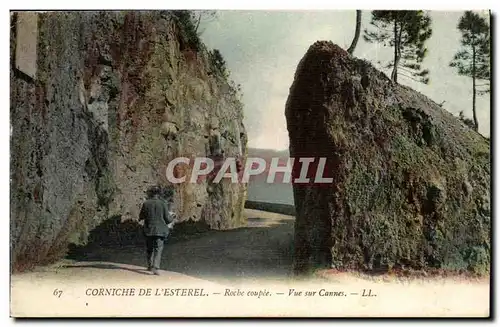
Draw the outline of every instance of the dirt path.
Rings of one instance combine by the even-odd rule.
[[[63,261],[59,265],[38,270],[34,272],[13,275],[11,279],[12,313],[17,316],[73,316],[77,315],[102,316],[259,316],[398,316],[487,316],[489,312],[489,280],[431,279],[399,279],[383,277],[369,277],[351,273],[319,275],[307,281],[295,281],[289,277],[292,263],[293,217],[253,210],[245,210],[249,222],[248,227],[227,231],[212,231],[195,238],[178,241],[165,245],[161,276],[153,276],[144,269],[145,253],[143,246],[131,246],[123,248],[97,247],[78,262]],[[116,297],[110,302],[109,297],[85,295],[89,289],[98,289],[111,287],[160,288],[182,287],[203,288],[209,297],[162,297],[163,302],[151,297]],[[223,296],[228,289],[245,291],[252,290],[269,292],[269,296],[259,298]],[[53,294],[55,289],[63,291],[63,297],[58,297]],[[306,296],[306,292],[314,292],[314,298]]]
[[[248,227],[224,231],[211,231],[183,240],[167,241],[164,250],[161,265],[162,270],[179,273],[193,277],[211,281],[233,281],[238,282],[242,279],[263,278],[274,280],[286,279],[289,275],[292,262],[293,228],[294,217],[278,214],[246,209],[245,213],[248,219]],[[99,247],[94,247],[88,252],[78,257],[76,261],[86,261],[87,265],[103,268],[113,268],[110,264],[103,266],[102,262],[140,266],[144,267],[146,263],[145,249],[141,239],[138,244],[124,247],[113,246]],[[80,266],[85,263],[79,262]]]

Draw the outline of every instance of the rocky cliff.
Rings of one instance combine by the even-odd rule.
[[[290,141],[290,155],[295,158],[306,157],[327,157],[324,176],[334,180],[328,184],[294,184],[294,197],[297,214],[295,236],[295,271],[300,273],[317,267],[332,266],[337,268],[372,269],[440,269],[456,271],[467,270],[482,272],[489,270],[491,221],[490,204],[490,141],[474,131],[426,97],[404,86],[395,84],[368,63],[350,56],[343,50],[330,42],[316,42],[309,49],[298,66],[286,106],[286,115]]]
[[[246,157],[246,133],[242,121],[242,105],[232,84],[197,37],[187,14],[180,12],[78,12],[14,13],[11,18],[11,178],[11,248],[13,269],[17,271],[55,260],[63,256],[69,243],[84,244],[89,231],[107,218],[121,216],[121,221],[136,219],[147,188],[155,184],[168,185],[164,171],[168,162],[178,156],[186,157],[220,155]],[[245,185],[225,183],[215,185],[204,182],[197,184],[175,184],[174,209],[184,221],[194,221],[215,229],[226,229],[242,225],[244,221],[242,214],[246,193]]]

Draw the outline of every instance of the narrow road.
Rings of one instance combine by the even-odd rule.
[[[290,275],[292,264],[293,236],[293,228],[294,218],[290,216],[248,209],[244,209],[248,220],[248,226],[226,231],[210,231],[194,238],[173,242],[167,242],[164,249],[161,270],[178,273],[210,281],[231,281],[246,280],[254,278],[276,280],[286,279]],[[140,240],[136,245],[121,247],[99,247],[93,246],[91,251],[80,257],[78,261],[97,262],[105,262],[141,266],[146,264],[145,249]]]

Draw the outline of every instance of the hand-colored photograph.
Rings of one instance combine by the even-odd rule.
[[[490,125],[491,121],[491,11],[482,10],[156,10],[10,11],[10,317],[15,318],[112,317],[139,318],[491,318],[490,278],[492,254]]]

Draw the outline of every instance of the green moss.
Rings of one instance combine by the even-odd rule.
[[[439,148],[435,146],[440,142],[439,134],[435,128],[430,128],[424,138],[426,143],[419,144],[408,135],[400,132],[393,137],[389,147],[387,165],[381,165],[383,159],[380,152],[368,161],[360,153],[352,154],[350,158],[353,164],[347,175],[345,185],[346,203],[350,217],[346,218],[345,224],[360,232],[359,245],[340,235],[348,233],[348,227],[335,227],[336,245],[332,248],[333,262],[335,266],[342,267],[358,256],[367,268],[392,267],[396,265],[409,265],[415,268],[431,265],[445,269],[481,272],[489,271],[489,237],[488,214],[476,216],[477,208],[481,207],[482,201],[466,200],[463,190],[463,182],[469,171],[469,163],[458,158],[454,161],[445,161],[440,157]],[[436,225],[428,225],[432,219],[436,219]],[[431,211],[426,211],[430,205],[437,207]],[[426,249],[433,249],[426,256]],[[365,152],[369,153],[371,149],[365,147]]]
[[[490,257],[489,249],[482,246],[474,246],[468,250],[465,255],[468,264],[467,268],[472,271],[478,273],[483,273],[489,271]]]

